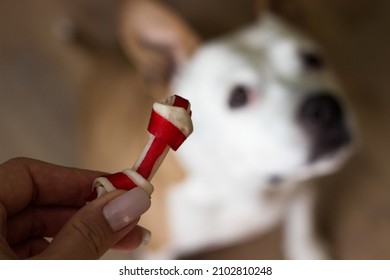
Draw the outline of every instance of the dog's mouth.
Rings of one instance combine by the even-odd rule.
[[[347,121],[344,111],[340,102],[333,95],[322,92],[322,93],[309,95],[304,101],[298,110],[297,119],[298,123],[303,130],[308,140],[308,154],[299,162],[295,162],[295,165],[291,165],[286,169],[281,169],[273,173],[270,172],[266,179],[267,183],[274,189],[284,185],[289,182],[303,181],[314,177],[331,173],[337,170],[345,161],[349,156],[353,150],[355,140],[352,131]]]
[[[282,184],[285,180],[285,178],[281,175],[274,174],[270,176],[269,176],[267,180],[268,185],[274,186],[278,186]]]
[[[321,133],[317,135],[313,140],[313,144],[311,150],[308,161],[309,164],[314,163],[322,159],[334,156],[344,148],[348,147],[352,141],[352,137],[350,133],[347,128],[341,126],[330,130],[325,133]]]

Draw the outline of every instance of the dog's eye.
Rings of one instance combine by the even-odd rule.
[[[232,89],[229,100],[229,107],[234,109],[239,108],[244,106],[248,103],[249,99],[249,90],[245,86],[239,85]]]
[[[303,62],[305,69],[310,70],[320,70],[324,65],[324,61],[320,54],[319,54],[315,52],[307,51],[305,51],[301,53],[301,58]]]

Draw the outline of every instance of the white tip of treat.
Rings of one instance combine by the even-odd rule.
[[[169,121],[175,126],[187,137],[191,134],[193,130],[193,126],[192,122],[191,117],[188,112],[188,111],[183,108],[164,104],[160,103],[154,103],[153,108],[154,111]]]

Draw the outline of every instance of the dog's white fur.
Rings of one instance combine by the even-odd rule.
[[[184,181],[169,190],[167,202],[169,230],[172,232],[163,257],[174,257],[230,244],[249,237],[267,232],[281,221],[285,221],[285,256],[294,259],[316,259],[329,257],[326,247],[315,232],[313,210],[315,198],[314,189],[306,182],[311,178],[333,172],[344,162],[351,150],[350,144],[337,152],[311,164],[307,164],[310,151],[310,137],[296,121],[297,108],[309,94],[323,89],[336,93],[341,92],[327,67],[316,71],[304,71],[299,55],[301,51],[319,51],[313,42],[271,13],[263,13],[255,24],[226,37],[201,45],[190,58],[181,61],[171,83],[171,91],[191,100],[193,113],[194,133],[181,148],[178,154],[188,175]],[[249,103],[241,108],[232,109],[227,106],[231,91],[236,85],[242,85],[250,92]],[[283,179],[277,183],[271,183],[275,176]]]

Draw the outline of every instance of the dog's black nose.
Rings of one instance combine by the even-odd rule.
[[[350,142],[350,134],[345,121],[344,112],[340,101],[333,95],[327,92],[316,92],[309,95],[303,102],[298,111],[298,120],[299,122],[312,140],[312,150],[310,158],[311,162],[323,156],[334,152]]]
[[[325,93],[315,94],[311,94],[303,103],[300,109],[299,116],[300,121],[307,126],[312,126],[317,129],[325,128],[331,126],[338,125],[336,124],[343,120],[343,111],[340,102],[333,96],[329,94]]]

